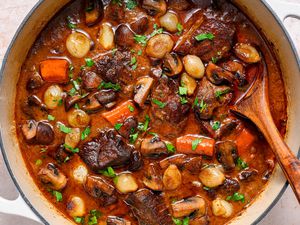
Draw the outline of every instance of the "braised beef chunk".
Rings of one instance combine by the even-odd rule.
[[[169,0],[168,2],[168,6],[173,9],[178,10],[185,10],[191,7],[192,5],[189,0]]]
[[[81,75],[83,87],[84,88],[87,90],[94,90],[98,88],[102,80],[101,79],[95,72],[86,70],[83,70],[82,74]]]
[[[123,218],[118,217],[114,216],[108,216],[107,219],[106,224],[109,225],[131,225],[131,222]]]
[[[130,53],[128,52],[124,52],[118,51],[111,55],[107,55],[103,56],[96,60],[95,61],[97,75],[98,73],[106,82],[119,83],[127,83],[130,81],[130,77],[129,72],[125,66],[130,64]]]
[[[177,80],[169,79],[167,77],[163,76],[152,89],[151,102],[151,112],[155,118],[163,123],[168,123],[170,127],[174,127],[174,129],[170,129],[170,134],[174,133],[175,134],[181,132],[182,128],[186,125],[187,117],[190,107],[189,103],[182,104],[180,96],[178,94],[179,85]]]
[[[203,61],[207,62],[212,60],[212,58],[221,58],[227,55],[230,50],[232,46],[233,36],[235,32],[235,28],[230,24],[226,24],[218,20],[212,19],[204,19],[204,21],[198,29],[194,32],[191,35],[185,42],[176,47],[176,51],[180,54],[184,55],[191,54],[199,56]],[[200,34],[213,34],[214,38],[197,41],[195,37]]]
[[[130,25],[131,28],[135,33],[140,34],[144,33],[148,28],[149,26],[149,20],[147,16],[141,16],[132,23]]]
[[[107,89],[109,90],[102,90],[98,92],[95,94],[95,98],[99,101],[100,104],[104,106],[115,101],[116,100],[118,95],[117,94],[116,92],[111,89]]]
[[[121,136],[123,136],[123,137],[128,139],[131,134],[135,131],[138,125],[138,121],[137,120],[135,117],[128,117],[123,123],[121,127],[118,131]]]
[[[58,147],[50,150],[50,152],[48,149],[47,155],[48,155],[58,162],[58,163],[62,164],[61,163],[67,162],[65,161],[69,159],[70,154],[65,151],[65,149],[64,145],[59,145]]]
[[[138,191],[130,194],[129,195],[124,201],[128,204],[132,211],[134,215],[137,219],[140,225],[168,225],[173,224],[172,218],[169,214],[168,209],[164,203],[162,198],[154,193],[147,189],[142,189]]]
[[[102,178],[97,176],[92,176],[88,175],[84,184],[84,188],[87,193],[91,196],[95,198],[99,198],[99,203],[103,206],[105,206],[113,204],[117,202],[117,197],[115,194],[115,188]]]
[[[232,141],[220,141],[215,144],[215,148],[216,156],[217,160],[222,164],[223,168],[227,171],[229,171],[235,168],[235,161],[237,160],[238,156],[237,148],[236,144]]]
[[[117,134],[114,130],[102,130],[97,137],[93,138],[92,140],[85,143],[84,144],[79,154],[86,164],[92,169],[96,171],[99,170],[104,169],[107,167],[111,166],[115,167],[122,166],[129,163],[131,153],[133,149],[123,141],[121,136]]]
[[[128,169],[131,171],[136,171],[140,169],[142,168],[140,167],[142,167],[144,163],[140,152],[136,150],[132,152],[129,167]]]
[[[211,83],[204,77],[200,82],[199,85],[198,91],[195,98],[194,103],[194,111],[197,119],[201,120],[202,119],[211,119],[216,108],[226,105],[231,101],[233,95],[232,95],[230,87],[224,85],[220,86],[216,86]]]
[[[218,193],[222,193],[227,195],[231,195],[236,192],[240,189],[240,185],[238,181],[236,179],[230,178],[226,178],[224,182],[221,186],[218,187]]]

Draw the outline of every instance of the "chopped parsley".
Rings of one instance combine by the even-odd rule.
[[[75,109],[80,109],[79,104],[77,103],[75,103],[74,106]]]
[[[185,87],[181,87],[180,85],[179,90],[179,95],[187,95],[187,88]]]
[[[185,87],[181,87],[180,85],[179,90],[179,92],[178,92],[180,96],[180,98],[181,104],[185,104],[189,102],[188,101],[186,97],[185,97],[187,94],[187,88]]]
[[[64,147],[73,153],[78,153],[79,152],[79,148],[74,148],[66,144],[64,144]]]
[[[201,113],[207,108],[207,104],[205,103],[203,99],[202,99],[199,105],[200,109],[200,113]]]
[[[216,37],[211,33],[203,33],[201,34],[200,34],[196,36],[195,37],[196,40],[198,41],[202,41],[207,39],[212,40],[214,39],[212,38]]]
[[[230,89],[226,89],[221,91],[219,90],[218,89],[215,93],[215,97],[218,98],[222,98],[220,97],[230,92],[232,90]]]
[[[56,199],[57,202],[61,202],[63,199],[62,193],[58,191],[54,190],[52,190],[51,193]]]
[[[130,112],[134,112],[135,108],[131,105],[128,105],[128,108]]]
[[[117,131],[121,129],[120,128],[124,125],[121,123],[116,123],[114,126],[114,127]]]
[[[153,137],[158,137],[158,134],[154,132],[148,132],[148,134],[155,136]]]
[[[212,57],[211,60],[214,64],[217,63],[218,59],[218,57]]]
[[[68,74],[69,78],[73,78],[73,75],[74,67],[71,63],[69,66],[69,73]]]
[[[61,100],[58,100],[58,106],[61,106],[63,103],[63,99],[59,99]]]
[[[83,217],[79,217],[77,216],[73,218],[76,223],[80,224],[84,224],[84,222],[85,218]]]
[[[198,106],[199,105],[199,101],[198,97],[196,97],[193,103],[192,108],[194,108]]]
[[[104,170],[101,170],[98,172],[107,177],[113,178],[116,177],[116,174],[113,168],[112,167],[108,167]]]
[[[41,148],[40,153],[43,153],[47,151],[47,149],[45,148]]]
[[[72,84],[76,91],[77,89],[77,91],[80,90],[80,86],[76,80],[72,80]]]
[[[142,50],[139,50],[137,53],[138,56],[141,56],[142,54]]]
[[[229,196],[226,197],[226,200],[229,201],[229,200],[232,201],[241,201],[243,204],[245,201],[245,197],[244,195],[237,192],[236,191],[233,195]]]
[[[73,89],[72,87],[68,93],[70,96],[74,96],[77,92],[75,88],[73,86]]]
[[[101,88],[108,89],[112,89],[116,91],[122,90],[121,89],[121,88],[119,84],[115,84],[110,82],[106,82],[102,81],[100,85],[99,84],[98,89],[103,89]]]
[[[137,132],[133,134],[130,134],[129,138],[130,136],[130,143],[133,144],[135,143],[138,137],[138,132]]]
[[[35,161],[35,165],[39,166],[42,165],[42,160],[40,159],[38,159]]]
[[[90,211],[88,218],[88,225],[94,225],[98,224],[98,220],[102,215],[103,214],[99,211],[95,209],[94,209]]]
[[[150,35],[150,37],[152,37],[158,34],[164,33],[163,32],[163,28],[158,28],[158,25],[156,24],[153,25],[154,30]]]
[[[85,62],[87,67],[91,67],[95,64],[93,60],[94,59],[89,58],[85,58]]]
[[[238,157],[236,161],[237,166],[242,170],[248,168],[249,167],[248,164],[239,157]]]
[[[115,55],[115,53],[116,53],[118,49],[117,48],[113,48],[112,50],[112,54]]]
[[[178,30],[177,35],[181,35],[183,30],[183,28],[182,24],[178,23],[177,22],[176,28],[177,26],[177,32]]]
[[[176,218],[173,217],[172,219],[174,224],[177,225],[189,225],[189,217],[185,217],[183,220]]]
[[[49,114],[48,113],[47,119],[50,121],[54,121],[55,119],[55,117],[53,115]]]
[[[147,114],[145,117],[145,122],[143,123],[140,122],[138,125],[138,130],[145,132],[147,131],[150,121],[150,118]]]
[[[202,141],[203,140],[198,138],[192,141],[192,151],[195,151],[197,148],[198,144],[202,142]]]
[[[135,70],[136,69],[138,64],[137,65],[137,61],[136,57],[132,57],[131,60],[130,65],[131,65],[133,70]]]
[[[122,6],[122,1],[120,0],[112,0],[112,4],[116,4],[120,6]]]
[[[220,121],[214,121],[212,125],[212,129],[214,130],[218,130],[219,129],[221,125]]]
[[[63,124],[60,124],[59,127],[60,131],[67,134],[73,131],[72,130],[72,129],[68,127]]]
[[[207,191],[211,190],[210,189],[209,187],[203,186],[203,189]]]
[[[138,4],[137,4],[136,0],[127,0],[126,3],[126,8],[130,10],[134,9]]]
[[[188,103],[188,101],[186,97],[182,96],[180,96],[180,101],[182,105]]]
[[[165,103],[153,98],[152,101],[152,102],[158,106],[160,107],[158,108],[162,108],[161,109],[165,107],[166,105],[166,103]]]
[[[91,132],[91,131],[90,127],[86,127],[81,134],[81,140],[82,140],[86,139]]]
[[[167,149],[168,152],[171,153],[175,153],[176,149],[174,145],[173,144],[169,142],[165,142]]]
[[[67,19],[67,24],[68,28],[72,29],[76,29],[77,28],[77,24],[72,21],[72,18],[68,16]]]
[[[134,35],[134,38],[135,42],[143,46],[146,46],[148,40],[147,36],[143,35],[136,35],[138,34]]]

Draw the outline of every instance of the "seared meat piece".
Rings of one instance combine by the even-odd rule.
[[[141,16],[132,23],[130,25],[131,28],[134,32],[138,34],[142,34],[148,29],[149,25],[149,20],[147,16]]]
[[[138,122],[136,118],[132,116],[130,117],[128,117],[123,123],[120,129],[118,130],[119,134],[123,136],[123,137],[128,139],[130,135],[134,131],[135,131],[138,125]]]
[[[95,60],[96,70],[97,74],[99,74],[106,82],[119,83],[119,82],[124,83],[129,83],[126,81],[131,81],[130,77],[129,72],[125,66],[130,64],[130,53],[128,52],[122,52],[118,51],[114,53],[116,54],[110,55],[106,55]]]
[[[152,90],[151,111],[153,115],[158,121],[153,122],[159,123],[167,123],[171,128],[167,130],[161,131],[166,133],[169,135],[176,134],[180,133],[185,125],[186,125],[187,117],[190,107],[189,103],[183,104],[181,102],[180,96],[178,95],[178,91],[179,85],[177,80],[169,79],[167,77],[163,76],[153,88]],[[159,125],[164,126],[163,124]]]
[[[108,216],[107,219],[106,224],[109,225],[131,225],[131,222],[123,218],[118,217],[114,216]]]
[[[48,155],[54,159],[60,164],[64,162],[70,154],[69,153],[65,151],[65,148],[63,144],[59,145],[58,147],[47,152],[47,156]]]
[[[213,57],[217,58],[221,58],[227,54],[231,50],[233,36],[235,32],[235,28],[230,24],[226,24],[220,21],[213,19],[204,19],[204,22],[200,26],[195,32],[191,32],[189,37],[182,43],[177,44],[175,51],[180,54],[185,55],[190,54],[199,56],[202,60],[206,62],[210,61]],[[200,34],[204,34],[206,33],[210,33],[214,35],[214,38],[211,40],[206,39],[206,40],[198,41],[194,38]]]
[[[247,169],[246,169],[240,172],[238,176],[239,180],[242,181],[251,181],[258,175],[258,171],[254,169],[250,168],[249,168]]]
[[[132,152],[131,157],[130,164],[128,170],[132,171],[136,171],[140,169],[143,165],[143,160],[140,152],[136,150]]]
[[[101,200],[99,201],[102,206],[105,206],[110,205],[117,202],[117,197],[115,194],[115,188],[104,180],[103,178],[96,176],[92,176],[88,175],[84,184],[84,188],[87,193],[91,196],[95,198],[99,198]]]
[[[168,7],[176,10],[185,10],[191,7],[193,5],[191,5],[189,0],[168,0]]]
[[[205,78],[204,78],[200,81],[198,91],[194,103],[194,111],[197,119],[201,120],[202,119],[208,119],[212,118],[214,110],[219,107],[227,104],[231,101],[233,94],[232,96],[231,89],[227,86],[216,86],[212,84]]]
[[[83,87],[84,88],[87,90],[94,90],[98,88],[102,80],[95,72],[91,71],[83,70],[83,71],[81,75]]]
[[[116,25],[123,21],[125,17],[125,12],[122,6],[121,8],[118,3],[112,4],[112,1],[110,1],[110,5],[109,3],[106,10],[107,19],[109,20],[113,20],[110,22],[115,22]],[[104,4],[105,6],[105,3]]]
[[[95,94],[95,98],[98,100],[101,105],[106,106],[106,105],[115,101],[116,101],[117,97],[118,96],[116,92],[111,89],[107,89],[109,90],[102,90],[98,92]]]
[[[131,153],[133,149],[130,145],[128,145],[123,141],[121,136],[116,134],[114,130],[102,130],[98,136],[89,141],[84,144],[79,154],[85,163],[92,169],[96,171],[105,168],[109,166],[113,166],[115,167],[122,166],[129,163]]]
[[[235,179],[230,178],[226,178],[224,182],[221,186],[218,187],[218,192],[221,192],[222,194],[231,195],[236,192],[240,189],[240,185],[238,181]]]
[[[191,216],[189,221],[189,225],[208,225],[210,224],[209,217],[208,215],[200,216],[199,216],[196,214]]]
[[[130,194],[125,200],[125,201],[130,207],[134,215],[137,219],[139,223],[139,225],[168,225],[173,224],[173,222],[171,216],[170,216],[167,208],[163,201],[163,199],[159,196],[154,194],[154,193],[147,189],[142,189],[138,191]]]
[[[215,138],[216,134],[211,125],[210,121],[206,120],[198,120],[200,126],[201,132],[202,132],[207,136],[213,138]]]
[[[235,168],[235,161],[237,160],[238,156],[237,147],[235,143],[231,141],[220,141],[215,144],[215,148],[216,156],[217,159],[222,165],[225,170],[225,171],[229,171]]]

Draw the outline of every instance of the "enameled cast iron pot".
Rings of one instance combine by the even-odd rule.
[[[0,198],[0,211],[15,214],[22,215],[47,224],[59,225],[64,224],[73,224],[73,222],[66,218],[59,212],[55,208],[41,193],[33,181],[28,172],[19,149],[16,134],[14,115],[15,96],[20,68],[24,61],[28,51],[42,29],[47,23],[63,6],[67,4],[70,0],[40,0],[31,11],[22,23],[14,37],[6,54],[1,71],[0,98],[0,131],[1,147],[4,159],[11,176],[23,199],[20,197],[16,200],[12,202]],[[295,50],[288,35],[281,22],[285,16],[290,15],[300,18],[300,6],[296,4],[283,3],[278,0],[272,0],[272,4],[280,10],[278,12],[279,18],[263,0],[233,0],[233,3],[237,6],[248,16],[267,38],[274,48],[273,50],[279,61],[283,76],[288,100],[288,118],[286,140],[287,143],[294,153],[297,154],[300,144],[300,76],[299,69],[300,63]],[[287,187],[287,182],[280,168],[277,166],[265,190],[261,193],[253,204],[249,207],[239,216],[232,221],[232,224],[257,224],[279,199]],[[24,204],[23,198],[27,204]]]

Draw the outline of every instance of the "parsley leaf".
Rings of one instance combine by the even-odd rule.
[[[100,85],[99,84],[98,89],[103,89],[101,88],[108,89],[112,89],[116,91],[122,90],[121,89],[121,88],[119,84],[115,84],[110,82],[106,82],[102,81]]]
[[[200,104],[199,103],[198,97],[196,97],[193,103],[192,108],[196,107]]]
[[[137,4],[136,0],[127,0],[126,3],[126,8],[130,10],[134,9],[137,5]]]
[[[130,143],[133,144],[135,143],[138,137],[138,132],[137,132],[133,134],[132,134],[128,137],[130,137]]]
[[[91,131],[90,127],[86,127],[82,133],[81,134],[81,140],[82,140],[86,139],[91,132]]]
[[[142,50],[139,50],[137,53],[138,56],[141,56],[142,54]]]
[[[84,222],[85,218],[83,217],[79,217],[77,216],[73,218],[75,222],[80,224],[84,224]]]
[[[242,170],[248,168],[249,167],[248,164],[239,157],[238,157],[236,161],[237,166]]]
[[[205,103],[203,99],[202,99],[199,105],[200,109],[200,113],[201,113],[207,108],[207,104]]]
[[[215,93],[215,97],[218,98],[222,98],[220,97],[230,92],[232,90],[230,89],[226,89],[221,91],[219,90],[218,89]]]
[[[70,96],[74,96],[77,92],[75,88],[73,86],[73,89],[72,87],[68,93]]]
[[[198,41],[207,40],[205,39],[213,40],[213,39],[215,36],[211,33],[204,33],[200,34],[196,36],[195,37],[196,40]]]
[[[212,129],[214,130],[218,130],[220,128],[221,124],[219,121],[214,121],[212,125]]]
[[[182,105],[188,103],[188,101],[186,97],[182,96],[180,96],[180,100]]]
[[[189,225],[189,217],[186,217],[182,220],[181,220],[177,218],[172,217],[174,218],[172,218],[174,224],[177,225]]]
[[[170,142],[165,142],[167,149],[168,152],[171,153],[175,153],[176,149],[174,145]]]
[[[226,197],[226,200],[229,201],[229,200],[234,201],[241,201],[243,204],[245,201],[245,197],[244,195],[237,192],[236,191],[233,195],[229,196]]]
[[[158,100],[153,98],[152,101],[153,103],[159,106],[160,109],[161,107],[161,109],[165,107],[167,103],[164,103]]]
[[[92,60],[94,59],[89,58],[85,58],[85,62],[87,67],[91,67],[96,63]]]
[[[214,64],[217,63],[218,59],[218,57],[212,57],[211,60]]]
[[[154,30],[150,35],[150,37],[152,37],[158,34],[164,33],[163,32],[163,28],[158,28],[158,25],[156,24],[153,25]]]
[[[113,178],[116,177],[116,174],[113,168],[112,167],[108,167],[104,170],[101,170],[98,172],[107,177]]]
[[[73,153],[78,153],[79,152],[79,148],[74,148],[66,144],[64,144],[64,147]]]
[[[177,24],[176,26],[178,31],[177,34],[177,35],[181,35],[183,30],[183,28],[182,24],[178,23]]]
[[[197,148],[198,144],[202,142],[202,139],[198,139],[198,138],[192,141],[192,151],[195,151]]]
[[[94,209],[90,211],[88,218],[88,225],[94,225],[98,224],[98,220],[102,215],[103,214],[99,211],[95,209]]]
[[[135,42],[143,46],[146,46],[148,40],[147,36],[143,35],[139,35],[135,34],[134,36],[134,40],[137,41]]]
[[[38,159],[35,161],[35,165],[39,166],[42,165],[42,160],[40,159]]]
[[[128,108],[130,112],[134,112],[135,108],[131,105],[128,105]]]
[[[185,217],[182,222],[182,225],[189,225],[189,217]]]
[[[117,131],[121,129],[120,128],[124,125],[121,123],[116,123],[114,126],[114,127]]]
[[[54,190],[52,191],[51,192],[54,197],[55,197],[57,202],[61,202],[63,199],[62,193],[58,191]]]
[[[60,124],[59,127],[60,131],[67,134],[73,131],[72,130],[72,129],[68,127],[63,124]]]
[[[147,131],[150,121],[150,118],[147,114],[145,117],[145,122],[143,123],[140,122],[138,125],[138,130],[145,132]]]
[[[112,0],[112,4],[119,4],[117,5],[122,6],[122,4],[121,0]]]
[[[179,94],[182,95],[187,95],[187,88],[185,87],[181,87],[180,85],[179,90]]]
[[[131,65],[133,70],[135,70],[137,67],[137,61],[136,57],[132,57],[131,60],[130,65]]]
[[[77,24],[72,21],[72,18],[68,16],[67,19],[67,24],[68,28],[72,29],[76,29],[77,28]]]
[[[49,114],[48,113],[47,119],[50,121],[54,121],[55,119],[55,117],[53,115]]]

